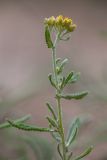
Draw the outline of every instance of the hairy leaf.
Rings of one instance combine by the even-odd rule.
[[[63,77],[62,80],[60,88],[63,89],[65,85],[65,77]]]
[[[57,150],[61,158],[62,160],[63,158],[60,148],[60,144],[57,145]]]
[[[88,91],[84,91],[82,92],[74,93],[72,94],[60,95],[60,97],[68,100],[74,99],[79,100],[77,99],[82,99],[84,97],[88,94]]]
[[[48,121],[52,126],[57,128],[57,124],[55,120],[49,117],[46,117]]]
[[[60,74],[63,70],[63,68],[68,61],[68,59],[67,58],[63,60],[60,65],[58,69],[58,74]]]
[[[45,132],[52,132],[54,131],[48,128],[42,128],[32,125],[30,125],[22,123],[16,123],[12,121],[8,120],[8,123],[13,127],[23,130],[28,131],[32,131]]]
[[[51,36],[47,25],[45,28],[45,38],[48,48],[53,48],[53,44],[51,38]]]
[[[73,129],[75,130],[73,130],[70,138],[66,145],[67,147],[71,145],[71,144],[75,139],[77,135],[78,130],[77,126],[76,128]]]
[[[52,106],[48,103],[46,103],[47,106],[52,115],[55,120],[57,120],[56,114]]]
[[[23,117],[13,121],[15,122],[13,123],[19,123],[23,122],[27,120],[31,117],[31,115],[27,115]],[[0,124],[0,129],[5,128],[11,127],[11,124],[7,122],[6,122],[2,124]]]
[[[65,80],[65,85],[68,84],[71,79],[73,75],[73,72],[70,72],[67,76]]]
[[[51,72],[48,76],[49,79],[52,86],[56,88],[55,82],[54,81],[52,77],[52,76]]]
[[[66,139],[66,144],[67,148],[75,139],[78,131],[79,125],[80,127],[80,122],[79,118],[78,118],[74,120],[71,125],[68,131],[67,140]]]
[[[58,64],[61,60],[61,58],[57,58],[56,60],[56,64]]]
[[[83,158],[89,154],[90,154],[93,149],[93,146],[90,146],[90,147],[86,149],[83,153],[76,157],[74,160],[79,160]]]
[[[78,80],[80,76],[80,72],[76,73],[73,72],[72,78],[69,80],[69,83],[74,83],[78,81],[76,80]]]
[[[61,138],[59,134],[60,133],[55,132],[51,132],[52,137],[59,143],[61,142]]]

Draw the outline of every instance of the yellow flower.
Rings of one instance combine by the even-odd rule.
[[[46,25],[51,28],[52,27],[56,28],[54,29],[57,30],[60,32],[66,31],[69,32],[73,32],[75,30],[76,26],[77,25],[73,24],[73,22],[71,18],[65,17],[61,15],[57,16],[56,18],[53,16],[49,18],[45,18],[45,25]]]
[[[56,17],[56,24],[61,25],[62,25],[63,21],[63,17],[64,16],[60,15]]]
[[[53,16],[49,18],[45,18],[45,22],[44,23],[49,26],[53,26],[55,23],[55,17]]]
[[[64,26],[68,26],[72,24],[72,19],[66,18],[64,18],[63,23]]]
[[[74,24],[72,26],[71,24],[68,28],[68,31],[71,32],[73,32],[77,26]]]

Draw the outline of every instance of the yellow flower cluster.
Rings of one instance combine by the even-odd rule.
[[[55,27],[55,29],[56,29],[61,32],[65,30],[68,32],[73,32],[76,27],[75,23],[74,25],[72,19],[68,18],[69,17],[64,17],[61,15],[57,16],[56,18],[53,16],[49,18],[45,18],[45,22],[44,20],[45,25],[49,26],[50,28]]]

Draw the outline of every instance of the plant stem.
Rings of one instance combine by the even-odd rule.
[[[62,154],[63,160],[67,160],[66,157],[66,153],[65,138],[64,131],[62,119],[62,112],[61,103],[61,99],[62,98],[58,97],[55,99],[57,100],[58,114],[58,122],[59,130],[62,141],[62,152],[63,156]],[[52,49],[52,54],[53,68],[54,75],[56,86],[57,86],[56,93],[59,94],[61,93],[61,90],[59,89],[59,85],[57,73],[56,68],[56,46],[59,39],[59,34],[60,34],[59,32],[56,36],[56,37],[53,48]]]
[[[61,101],[59,97],[57,99],[58,108],[58,112],[59,124],[59,128],[61,133],[59,134],[61,134],[62,142],[63,158],[63,160],[66,160],[66,152],[65,139],[64,131],[62,119],[62,114]]]

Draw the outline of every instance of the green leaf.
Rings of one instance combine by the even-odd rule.
[[[60,40],[64,41],[68,41],[70,38],[70,36],[69,36],[65,38],[60,38]]]
[[[68,84],[71,79],[73,75],[73,72],[70,72],[67,76],[65,80],[65,85]]]
[[[58,72],[57,70],[58,74],[60,74],[62,72],[63,68],[68,61],[68,59],[67,58],[63,60],[58,68]]]
[[[78,118],[74,120],[71,125],[68,132],[66,143],[66,147],[70,146],[73,141],[75,140],[78,130],[78,129],[80,126],[80,122],[79,118]]]
[[[66,57],[61,63],[62,68],[68,61],[68,59]]]
[[[54,131],[48,128],[42,128],[32,125],[30,125],[22,123],[16,123],[12,121],[8,120],[8,123],[13,127],[23,130],[28,131],[32,131],[45,132],[52,132]]]
[[[52,106],[48,103],[46,103],[47,106],[52,115],[55,120],[57,120],[56,114]]]
[[[57,145],[57,150],[61,158],[62,160],[63,158],[60,148],[60,144]]]
[[[46,26],[45,29],[45,38],[48,48],[53,48],[53,44],[51,38],[50,32],[48,26]]]
[[[73,159],[75,160],[79,160],[83,158],[89,154],[90,154],[93,149],[93,146],[91,146],[88,148],[81,154],[75,158]]]
[[[58,64],[61,60],[61,58],[57,58],[56,60],[56,64]]]
[[[72,77],[69,81],[69,83],[73,83],[77,82],[77,81],[80,77],[80,72],[74,73],[74,71]]]
[[[55,120],[49,117],[46,117],[48,121],[52,126],[57,128],[57,124]]]
[[[73,140],[74,141],[76,137],[78,132],[78,128],[74,128],[74,130],[73,130],[70,138],[66,145],[66,147],[70,146],[71,144],[72,142],[73,144]]]
[[[52,76],[51,72],[48,76],[50,82],[53,87],[57,88],[54,81],[52,77]]]
[[[31,115],[27,115],[23,117],[13,121],[15,122],[13,123],[19,123],[23,122],[27,120],[31,117]],[[5,128],[11,127],[11,124],[7,122],[6,122],[2,124],[0,124],[0,129]]]
[[[52,137],[59,143],[61,142],[61,138],[59,134],[56,132],[51,132]]]
[[[63,89],[65,85],[65,77],[63,77],[62,80],[60,88]]]
[[[80,92],[66,95],[60,95],[60,97],[68,100],[74,99],[79,100],[77,99],[82,99],[84,97],[88,94],[88,91],[82,91],[84,92]]]

